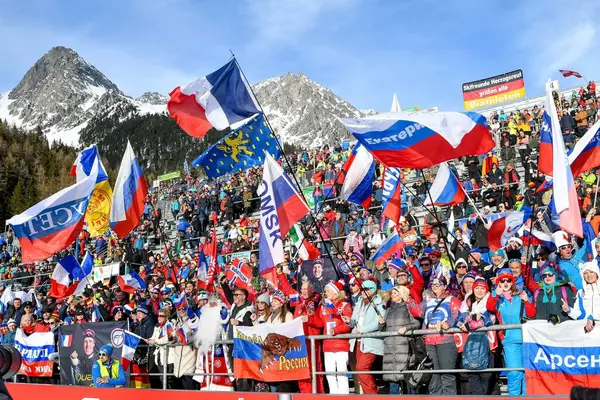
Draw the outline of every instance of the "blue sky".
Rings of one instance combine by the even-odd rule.
[[[559,78],[562,89],[584,81],[560,78],[557,68],[577,70],[590,79],[600,79],[600,45],[596,21],[600,20],[600,2],[593,0],[564,1],[560,0],[519,1],[471,0],[458,1],[426,0],[73,0],[0,0],[0,92],[11,90],[33,63],[53,46],[62,45],[72,48],[116,83],[125,93],[135,97],[146,91],[156,91],[166,94],[175,87],[217,69],[228,60],[232,48],[251,83],[289,72],[302,72],[361,109],[388,110],[393,92],[397,92],[402,107],[420,106],[425,107],[438,106],[443,110],[463,110],[461,83],[519,69],[524,70],[527,93],[531,96],[542,94],[547,77]]]

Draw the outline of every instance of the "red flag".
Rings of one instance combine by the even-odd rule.
[[[574,76],[578,78],[583,78],[583,76],[579,73],[575,71],[569,70],[559,70],[564,77],[567,77]]]
[[[401,187],[399,179],[395,190],[388,203],[386,207],[383,211],[383,215],[395,223],[396,226],[399,225],[399,221],[401,216]]]
[[[206,287],[208,292],[214,292],[214,283],[215,277],[217,277],[219,273],[219,268],[217,260],[217,244],[216,231],[217,230],[213,229],[211,237],[211,241],[208,246],[208,269]]]

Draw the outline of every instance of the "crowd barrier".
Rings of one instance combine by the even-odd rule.
[[[7,384],[8,389],[14,400],[28,400],[48,398],[53,398],[63,400],[114,400],[118,399],[139,400],[163,400],[167,399],[188,400],[195,400],[208,397],[212,400],[320,400],[324,398],[331,400],[347,400],[357,397],[353,395],[325,395],[269,393],[223,392],[207,392],[189,391],[157,390],[146,389],[146,390],[124,388],[120,389],[101,389],[67,386],[20,384]],[[436,400],[461,399],[466,397],[471,400],[494,400],[507,399],[507,396],[419,396],[401,395],[402,400],[416,400],[421,399]],[[557,399],[564,400],[569,399],[569,395],[559,395],[557,396],[535,396],[511,397],[510,400],[541,399]],[[382,400],[382,395],[359,395],[363,400]]]

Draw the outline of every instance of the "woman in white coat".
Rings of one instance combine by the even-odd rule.
[[[571,309],[566,302],[562,299],[562,307],[563,311],[567,312],[570,317],[577,320],[587,320],[585,329],[587,333],[594,329],[596,321],[600,321],[600,284],[599,279],[600,275],[598,262],[595,258],[594,260],[580,265],[580,269],[583,283],[583,287],[577,293],[573,307]]]

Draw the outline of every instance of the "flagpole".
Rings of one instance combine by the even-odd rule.
[[[464,188],[463,189],[461,185],[461,188],[465,194],[467,198],[471,204],[474,208],[477,214],[483,223],[486,224],[487,222],[483,217],[472,199]]]
[[[400,182],[404,189],[406,189],[411,195],[412,196],[418,199],[421,204],[426,210],[428,212],[434,216],[438,225],[443,226],[441,222],[437,217],[437,214],[434,214],[421,198],[416,195],[412,190],[401,181]],[[448,234],[452,236],[457,242],[458,244],[464,251],[469,252],[470,249],[469,249],[462,244],[454,234],[453,231],[449,230],[446,226],[447,234]],[[469,253],[469,257],[473,259],[474,261],[479,262],[470,254]],[[443,234],[443,229],[442,232]]]
[[[289,161],[276,132],[272,127],[268,118],[263,108],[255,94],[253,89],[232,50],[230,49],[231,54],[233,58],[257,104],[264,116],[265,120],[275,139],[276,143],[282,154],[289,171],[295,183],[299,190],[299,193],[306,204],[308,204],[295,173],[293,170],[292,165]],[[335,265],[335,263],[328,246],[326,246],[324,238],[316,222],[316,219],[309,207],[309,212],[312,222],[312,224],[316,230],[329,258],[333,265],[337,275],[340,276]],[[369,301],[373,308],[380,317],[383,317],[373,303],[372,298],[366,290],[360,286],[360,291],[366,294]],[[341,254],[334,241],[332,239],[331,243],[336,250],[337,254]]]
[[[598,188],[599,184],[598,180],[599,176],[597,171],[596,173],[596,179],[595,184],[596,182],[596,187],[594,199],[594,203],[593,207],[595,208],[596,206],[598,194]]]
[[[454,263],[453,258],[449,256],[450,250],[446,239],[446,235],[444,235],[443,229],[443,225],[437,215],[437,211],[435,207],[433,199],[431,194],[430,189],[425,180],[424,174],[422,169],[421,171],[424,186],[427,190],[428,195],[432,206],[431,206],[433,210],[434,216],[440,227],[440,235],[443,242],[446,248],[446,254],[447,254],[451,264],[452,270],[455,271],[455,267]],[[452,175],[453,173],[451,170],[450,172]]]

